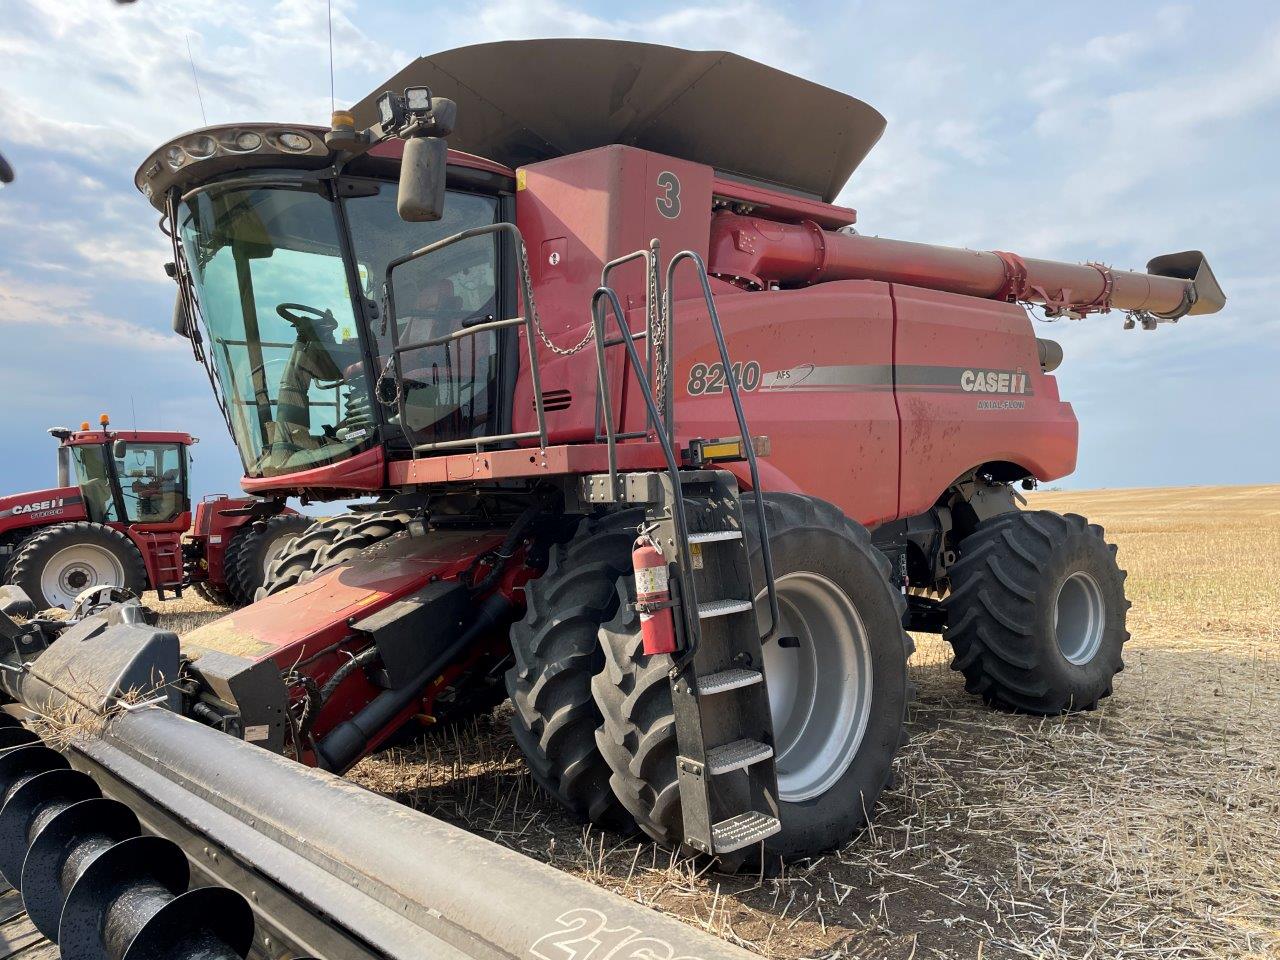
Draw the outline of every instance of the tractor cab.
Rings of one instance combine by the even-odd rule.
[[[188,452],[195,439],[186,433],[155,431],[111,431],[105,414],[98,430],[91,430],[88,421],[77,432],[55,427],[50,433],[60,440],[58,474],[59,487],[79,487],[85,515],[93,523],[185,528],[190,510]]]
[[[505,429],[499,384],[514,380],[513,338],[497,332],[402,353],[402,377],[392,377],[394,337],[381,310],[388,264],[408,251],[472,228],[510,219],[511,171],[478,158],[451,157],[444,215],[430,223],[404,221],[396,210],[400,144],[387,144],[345,167],[339,175],[313,168],[328,157],[323,129],[254,125],[208,129],[181,139],[154,159],[158,180],[174,183],[203,151],[213,152],[212,173],[169,193],[165,203],[174,228],[176,265],[182,292],[174,327],[195,340],[243,462],[248,489],[287,475],[341,472],[348,461],[381,457],[426,442],[474,438]],[[492,234],[457,244],[425,265],[411,264],[395,273],[398,341],[429,340],[515,311],[504,278],[504,255]],[[219,164],[233,173],[218,177]]]

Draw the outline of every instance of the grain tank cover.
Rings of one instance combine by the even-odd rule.
[[[831,202],[882,134],[886,121],[878,111],[857,99],[726,51],[689,51],[653,44],[589,38],[489,42],[418,58],[354,107],[357,124],[365,127],[377,121],[376,98],[384,91],[424,84],[458,104],[458,121],[449,146],[514,167],[610,144],[625,144],[709,165],[717,170],[789,188]]]

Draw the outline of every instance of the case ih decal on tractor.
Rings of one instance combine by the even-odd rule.
[[[749,859],[814,855],[849,840],[874,808],[904,737],[910,629],[944,632],[969,691],[995,705],[1045,715],[1090,708],[1109,694],[1127,636],[1124,576],[1101,529],[1081,517],[1020,509],[1013,486],[1062,477],[1075,467],[1078,425],[1052,374],[1062,351],[1036,336],[1025,304],[1058,316],[1123,311],[1144,328],[1222,309],[1225,299],[1201,253],[1158,256],[1141,273],[853,235],[854,211],[831,203],[882,133],[884,118],[863,102],[736,56],[609,41],[573,40],[483,44],[416,60],[330,127],[231,123],[190,132],[158,147],[135,176],[173,240],[178,327],[206,369],[243,460],[249,494],[373,499],[364,509],[315,523],[277,555],[259,601],[179,638],[146,625],[135,607],[116,608],[66,631],[37,623],[15,638],[0,685],[28,708],[115,712],[102,733],[70,744],[69,760],[34,742],[0,759],[0,780],[56,768],[18,789],[0,814],[37,873],[1,871],[38,905],[43,930],[83,945],[107,936],[112,957],[585,957],[574,932],[650,953],[739,958],[742,952],[347,785],[336,776],[415,725],[459,722],[510,698],[514,736],[537,782],[577,817],[738,865]],[[70,889],[45,882],[68,843],[93,837],[106,850]],[[150,709],[113,708],[121,690],[153,695]]]
[[[19,586],[37,609],[70,608],[82,592],[98,587],[122,587],[138,595],[145,590],[180,593],[188,585],[209,600],[224,605],[248,604],[262,584],[267,565],[286,539],[303,531],[310,521],[283,506],[283,499],[212,497],[191,508],[188,492],[189,447],[197,441],[185,433],[150,431],[111,431],[105,414],[95,432],[86,421],[78,432],[58,427],[49,431],[58,441],[58,489],[0,497],[0,582]]]

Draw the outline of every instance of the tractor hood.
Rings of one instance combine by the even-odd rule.
[[[383,91],[423,85],[459,104],[450,146],[513,167],[611,144],[623,144],[709,165],[721,172],[784,187],[831,202],[883,133],[886,118],[862,101],[729,52],[691,51],[651,44],[595,39],[496,41],[419,57],[354,107],[357,126],[369,126],[378,120],[376,101]]]
[[[84,519],[85,515],[80,487],[73,486],[26,492],[0,497],[0,535],[11,530],[79,519]]]

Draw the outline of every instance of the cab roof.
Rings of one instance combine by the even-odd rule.
[[[383,91],[423,85],[458,104],[458,118],[449,146],[512,167],[612,144],[623,144],[712,166],[721,173],[779,186],[830,203],[881,136],[887,121],[878,111],[860,100],[740,56],[722,51],[692,51],[652,44],[596,39],[549,39],[494,42],[463,47],[416,59],[353,107],[357,126],[369,126],[378,120],[376,101]]]

